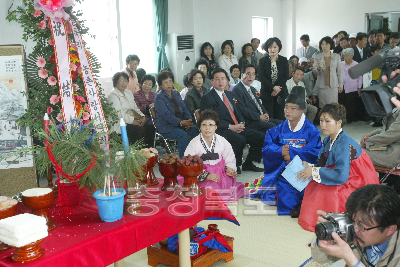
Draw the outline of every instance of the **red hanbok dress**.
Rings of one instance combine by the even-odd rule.
[[[306,230],[314,232],[318,216],[316,213],[318,209],[327,212],[340,213],[345,211],[345,204],[350,194],[357,188],[370,184],[379,184],[379,178],[369,157],[354,140],[343,131],[338,134],[332,145],[329,136],[324,139],[323,146],[319,154],[318,166],[313,167],[313,179],[306,187],[298,221],[301,226]]]

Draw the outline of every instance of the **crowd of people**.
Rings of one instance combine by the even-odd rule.
[[[140,60],[137,55],[129,55],[126,59],[126,68],[113,76],[114,88],[107,98],[127,124],[128,136],[131,142],[143,139],[146,146],[153,146],[155,130],[166,138],[177,139],[179,156],[198,155],[204,159],[204,172],[198,177],[199,185],[216,189],[234,189],[236,197],[222,196],[227,202],[248,194],[242,183],[235,180],[242,171],[264,172],[261,189],[250,196],[260,198],[265,204],[277,205],[278,215],[298,214],[300,226],[313,232],[322,210],[339,213],[348,210],[348,197],[360,189],[380,182],[374,166],[392,167],[400,162],[400,111],[396,107],[388,118],[373,118],[368,115],[360,96],[361,89],[385,80],[400,71],[381,67],[354,79],[349,76],[349,69],[372,56],[393,48],[399,41],[399,33],[391,33],[388,37],[382,29],[366,33],[348,34],[342,30],[332,37],[326,36],[320,40],[317,47],[310,46],[310,39],[307,34],[300,36],[301,47],[288,59],[280,54],[283,44],[277,37],[269,38],[261,47],[264,52],[259,51],[260,40],[255,38],[242,46],[240,57],[235,55],[233,41],[227,40],[222,43],[221,50],[216,53],[211,43],[205,42],[200,49],[201,58],[184,78],[182,87],[174,78],[174,74],[167,68],[161,70],[155,78],[138,67]],[[293,157],[300,157],[305,169],[296,174],[296,180],[310,183],[300,192],[282,176],[282,172]],[[383,127],[371,133],[366,133],[359,144],[343,131],[343,124],[359,121],[369,121],[373,127]],[[398,179],[392,179],[391,184],[398,190],[400,186]],[[250,147],[246,160],[242,159],[246,144]],[[327,137],[321,142],[321,133],[315,125],[320,125],[322,131]],[[263,161],[264,168],[257,167],[254,163]],[[158,92],[151,91],[157,81]],[[119,134],[119,127],[115,126],[111,130]],[[357,217],[362,215],[352,213]]]

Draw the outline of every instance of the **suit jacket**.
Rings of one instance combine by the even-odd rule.
[[[228,129],[229,125],[233,125],[235,124],[230,114],[228,109],[217,93],[214,88],[213,88],[201,98],[200,105],[201,112],[207,109],[211,109],[215,111],[219,114],[220,123],[218,127],[220,129]],[[233,107],[233,111],[235,115],[238,122],[242,122],[245,121],[238,108],[234,100],[234,96],[232,92],[224,90],[224,92],[229,101]]]
[[[257,53],[255,57],[253,55],[252,58],[253,58],[252,60],[252,64],[256,66],[257,67],[259,63],[259,60],[264,57],[263,53],[259,51],[257,51]],[[253,64],[253,59],[254,59],[254,63]]]
[[[370,57],[370,52],[368,48],[364,48],[363,51],[363,55],[362,59],[361,56],[357,47],[357,46],[353,48],[354,52],[353,60],[359,63],[360,63],[364,60],[365,60]]]
[[[305,73],[303,78],[302,81],[304,83],[307,95],[310,96],[314,95],[317,96],[318,94],[318,88],[314,85],[314,81],[313,74],[312,72],[308,72],[306,73]]]
[[[310,59],[314,53],[318,51],[317,49],[311,46],[308,46],[306,53],[306,55],[304,55],[304,48],[303,46],[299,48],[298,47],[296,54],[296,56],[300,58],[303,57],[307,57],[305,58]]]
[[[232,92],[238,102],[237,105],[242,116],[244,117],[246,125],[249,125],[251,122],[256,121],[260,121],[260,115],[261,115],[258,108],[256,104],[245,87],[242,82],[240,82],[232,88]],[[264,107],[261,103],[254,90],[254,88],[251,89],[251,90],[256,100],[261,108],[263,112],[263,114],[267,113],[267,112]]]
[[[184,102],[190,113],[193,114],[196,110],[200,108],[200,104],[201,96],[198,90],[193,86],[187,93],[185,97]],[[203,94],[203,95],[207,93],[208,91],[209,90],[203,87],[202,86]]]
[[[274,86],[281,86],[282,88],[278,95],[285,100],[288,95],[288,92],[286,86],[286,82],[289,78],[289,73],[288,62],[287,58],[282,56],[278,55],[277,63],[278,75],[277,79],[273,85],[271,75],[272,74],[271,67],[271,61],[269,56],[263,57],[259,62],[258,70],[259,80],[262,84],[260,92],[262,101],[271,101],[272,97],[271,94]]]
[[[171,132],[174,126],[176,127],[180,124],[181,120],[175,116],[174,106],[170,97],[164,90],[160,90],[157,94],[155,98],[154,104],[156,112],[156,118],[154,122],[157,128],[160,133],[167,133]],[[172,96],[178,104],[180,111],[184,119],[188,119],[192,117],[189,111],[185,105],[178,91],[172,90]]]
[[[343,77],[340,57],[338,54],[332,53],[331,52],[330,73],[330,87],[333,88],[343,88]],[[313,72],[318,75],[316,85],[319,88],[324,88],[325,86],[325,68],[326,70],[325,64],[324,65],[319,71],[317,70],[318,64],[321,60],[324,62],[324,55],[325,54],[321,53],[315,56],[313,68]]]

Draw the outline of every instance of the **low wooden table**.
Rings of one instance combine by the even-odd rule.
[[[174,267],[179,267],[179,258],[178,254],[170,251],[167,246],[161,245],[157,243],[147,248],[148,261],[148,265],[155,267],[161,263]],[[232,252],[225,253],[220,251],[221,250],[210,249],[203,255],[191,261],[191,267],[204,267],[211,266],[215,262],[223,259],[228,262],[234,259],[233,252],[233,239],[235,238],[223,235],[225,239],[228,243],[232,249]]]

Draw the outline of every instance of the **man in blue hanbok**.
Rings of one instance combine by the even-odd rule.
[[[319,130],[305,117],[304,112],[306,108],[305,97],[305,89],[300,86],[295,86],[285,101],[285,113],[286,121],[267,131],[264,142],[262,153],[264,164],[264,176],[262,185],[262,189],[251,196],[256,197],[260,197],[264,203],[271,205],[277,204],[278,215],[289,215],[291,210],[295,209],[297,205],[301,203],[305,191],[300,192],[291,185],[281,174],[287,164],[297,155],[304,161],[316,164],[319,152],[321,148],[321,140]]]

